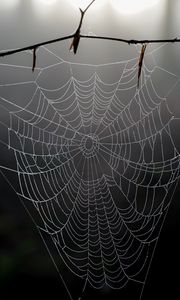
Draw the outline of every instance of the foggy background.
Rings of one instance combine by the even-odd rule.
[[[31,219],[13,190],[9,185],[1,172],[0,174],[0,283],[2,299],[8,300],[19,299],[37,299],[41,297],[47,299],[54,297],[60,297],[64,299],[64,288],[56,270],[38,233]],[[57,0],[55,4],[45,4],[39,0],[21,0],[13,5],[13,0],[0,0],[0,50],[3,50],[22,47],[73,33],[77,27],[80,15],[77,7],[73,5],[71,1]],[[162,0],[155,6],[136,14],[123,14],[117,7],[110,5],[111,1],[97,0],[95,4],[90,8],[83,22],[82,33],[92,33],[98,35],[138,39],[148,38],[148,39],[180,37],[180,21],[179,17],[180,1],[176,0]],[[180,221],[179,217],[180,211],[179,199],[180,185],[176,191],[156,249],[154,257],[148,276],[142,299],[162,299],[175,298],[178,293],[178,276],[174,274],[179,271],[179,235]],[[64,60],[76,62],[97,64],[125,60],[134,57],[135,53],[134,47],[105,41],[82,40],[76,56],[69,52],[70,40],[51,46]],[[180,78],[180,45],[168,44],[156,58],[157,65],[171,72]],[[180,117],[180,109],[179,98],[180,86],[179,83],[168,97],[168,103],[175,116]],[[160,87],[161,96],[167,96],[170,87],[164,83],[168,80],[159,76],[157,83]],[[0,166],[6,159],[6,147],[1,146]],[[0,85],[11,79],[6,77],[5,71],[1,69],[0,76]],[[11,56],[10,60],[14,65],[19,62],[19,55]],[[109,299],[113,296],[107,293],[100,296],[104,299]],[[0,120],[4,120],[6,116],[1,109],[0,114]],[[179,127],[175,131],[175,136],[179,142]],[[15,162],[12,156],[12,160],[7,163],[15,168]],[[30,54],[27,62],[31,69],[32,59]],[[24,101],[26,90],[24,93],[19,101]],[[0,63],[6,62],[6,58],[1,58]],[[0,133],[3,137],[3,128],[0,128]],[[41,63],[40,57],[37,65]]]

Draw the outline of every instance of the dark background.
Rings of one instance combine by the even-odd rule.
[[[0,252],[0,282],[2,299],[6,300],[37,299],[42,298],[47,299],[58,296],[61,299],[66,299],[66,293],[58,274],[38,233],[28,214],[19,200],[2,175],[0,177],[1,183],[0,192],[1,196],[0,215],[0,239],[1,243]],[[180,265],[179,255],[180,251],[179,236],[180,220],[179,216],[180,212],[179,200],[180,186],[178,186],[168,214],[160,236],[152,263],[147,279],[143,295],[142,300],[157,299],[176,299],[179,292],[179,278],[178,274]],[[100,293],[102,299],[110,299],[110,294]],[[132,293],[129,298],[134,297]]]

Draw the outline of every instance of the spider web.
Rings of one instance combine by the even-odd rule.
[[[137,75],[138,49],[134,47],[136,55],[133,59],[106,64],[97,65],[69,62],[64,60],[50,47],[42,47],[38,52],[39,65],[33,75],[31,71],[31,53],[27,52],[16,56],[16,65],[10,56],[5,62],[0,64],[1,82],[0,86],[1,122],[2,133],[1,137],[2,151],[12,157],[11,161],[5,160],[1,166],[1,171],[8,180],[32,217],[44,241],[67,290],[67,299],[78,299],[79,295],[86,300],[88,288],[96,290],[105,287],[122,290],[129,284],[136,283],[141,291],[145,283],[152,256],[179,177],[179,152],[174,138],[173,127],[176,120],[169,108],[167,98],[159,94],[155,76],[167,79],[169,83],[166,87],[168,96],[179,79],[175,75],[156,65],[155,55],[161,48],[151,49],[146,56],[141,78],[141,88],[137,90]],[[72,288],[72,279],[78,283]]]

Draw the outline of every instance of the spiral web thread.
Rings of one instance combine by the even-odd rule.
[[[14,188],[26,207],[34,210],[34,219],[37,227],[41,234],[47,233],[57,250],[60,258],[69,271],[83,282],[83,292],[88,284],[95,289],[99,289],[106,285],[113,289],[121,289],[130,281],[144,285],[155,246],[164,220],[169,207],[179,174],[179,154],[171,133],[171,124],[174,118],[168,107],[167,99],[159,96],[154,84],[153,76],[157,69],[178,81],[176,76],[157,66],[153,59],[154,50],[147,54],[141,76],[141,88],[137,90],[137,58],[109,64],[95,65],[67,62],[62,59],[49,48],[43,46],[37,55],[52,58],[56,61],[37,68],[34,76],[25,62],[30,53],[26,52],[18,64],[7,62],[1,65],[0,104],[8,119],[1,120],[1,127],[7,135],[2,135],[1,144],[8,148],[10,153],[14,154],[16,165],[14,169],[9,166],[1,165],[1,172],[11,171],[18,179],[18,183]],[[58,84],[56,88],[49,87],[49,81]],[[65,282],[70,298],[74,299]]]

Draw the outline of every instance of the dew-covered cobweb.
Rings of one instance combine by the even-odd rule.
[[[39,48],[36,71],[32,73],[31,68],[32,52],[26,52],[0,60],[1,151],[5,155],[0,169],[11,185],[32,217],[56,267],[66,290],[66,299],[88,299],[87,291],[104,289],[121,291],[129,286],[137,286],[139,300],[146,280],[155,247],[179,177],[179,166],[180,160],[175,131],[178,120],[171,111],[168,104],[169,96],[178,83],[178,76],[158,66],[156,55],[163,47],[150,47],[146,54],[139,89],[137,89],[137,69],[139,48],[132,46],[134,50],[134,57],[126,60],[100,64],[94,64],[66,61],[49,46]],[[157,78],[161,78],[163,85],[157,84]]]

